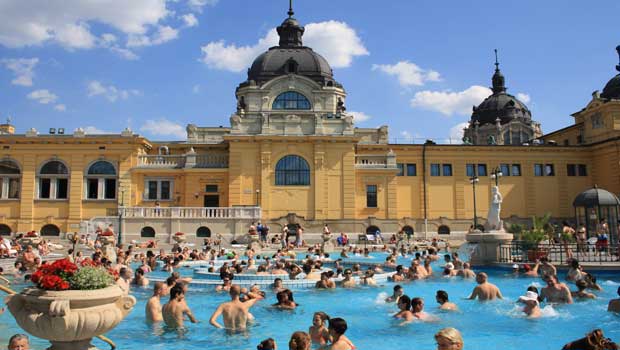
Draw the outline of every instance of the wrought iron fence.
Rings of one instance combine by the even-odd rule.
[[[510,243],[500,245],[499,259],[501,263],[534,263],[542,258],[546,258],[551,262],[557,264],[565,264],[569,259],[574,258],[581,262],[596,263],[602,263],[616,262],[620,260],[620,245],[609,245],[586,243],[581,244],[573,243],[545,243],[533,244],[528,242],[518,241],[514,241]]]

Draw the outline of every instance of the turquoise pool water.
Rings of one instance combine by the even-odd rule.
[[[120,350],[167,349],[189,350],[218,349],[254,349],[261,340],[270,337],[275,338],[281,350],[286,348],[291,334],[298,330],[308,331],[314,311],[324,311],[334,317],[343,317],[349,324],[347,335],[359,349],[435,349],[433,334],[442,328],[451,326],[461,330],[465,341],[465,349],[560,349],[566,342],[581,337],[593,328],[602,328],[606,336],[620,341],[620,317],[606,311],[608,300],[615,297],[620,281],[620,274],[596,274],[604,290],[597,293],[599,299],[565,306],[545,306],[542,319],[530,320],[523,317],[514,302],[532,284],[542,287],[540,279],[517,278],[506,275],[506,271],[487,268],[491,282],[499,286],[506,299],[502,301],[483,303],[461,300],[467,297],[475,285],[475,281],[465,281],[460,278],[439,278],[402,284],[410,297],[424,297],[426,306],[424,310],[440,318],[436,323],[414,323],[402,326],[390,316],[396,312],[396,305],[383,303],[383,299],[392,292],[393,283],[386,283],[374,288],[361,287],[354,290],[339,289],[327,291],[304,289],[294,291],[296,300],[300,305],[295,311],[278,311],[269,306],[276,301],[274,293],[268,291],[267,298],[251,309],[257,321],[245,334],[227,335],[225,331],[213,328],[208,323],[209,317],[219,303],[228,300],[228,295],[215,293],[212,289],[190,287],[186,300],[201,323],[188,325],[186,332],[169,331],[158,325],[149,325],[144,322],[144,306],[152,288],[134,288],[132,292],[139,301],[130,315],[114,330],[106,335],[116,342]],[[438,311],[433,297],[438,289],[445,289],[462,310],[458,313],[443,313]],[[21,332],[8,312],[0,316],[0,348],[4,347],[10,335]],[[33,339],[33,349],[45,349],[49,343],[40,339]],[[370,260],[382,262],[386,255],[378,253]],[[192,275],[192,269],[186,268],[181,271],[183,275]],[[107,345],[95,340],[95,344],[106,350]],[[435,264],[435,273],[440,272],[439,265]]]

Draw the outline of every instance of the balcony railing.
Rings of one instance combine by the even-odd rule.
[[[360,155],[356,156],[356,161],[355,166],[359,169],[397,169],[396,161],[392,162],[391,156],[383,154],[384,155]]]
[[[118,215],[123,218],[146,218],[193,219],[259,219],[261,216],[261,207],[163,207],[159,208],[153,207],[120,207],[118,210]]]
[[[138,155],[137,168],[158,169],[191,168],[228,168],[228,156],[224,154],[206,154],[202,155],[196,154],[187,154],[183,155]]]
[[[544,257],[554,264],[566,264],[570,258],[574,258],[581,262],[605,264],[619,261],[620,246],[616,244],[610,244],[606,246],[588,243],[541,243],[537,244],[520,241],[512,241],[514,242],[500,245],[500,263],[528,263],[532,264]]]

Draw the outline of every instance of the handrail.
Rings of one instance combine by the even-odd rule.
[[[581,243],[533,243],[521,241],[511,241],[513,242],[501,244],[499,248],[499,263],[533,263],[544,257],[553,262],[563,264],[572,258],[576,259],[581,262],[594,263],[602,264],[612,262],[616,262],[620,260],[620,244],[591,244],[587,242]]]

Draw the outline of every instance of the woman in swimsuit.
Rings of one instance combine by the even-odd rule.
[[[406,320],[404,321],[409,322],[414,319],[414,315],[411,311],[410,309],[411,299],[406,295],[402,295],[398,300],[397,305],[400,311],[396,314],[395,313],[394,318]]]
[[[329,333],[333,340],[332,345],[328,348],[331,350],[355,350],[356,348],[352,342],[344,335],[347,329],[347,324],[345,320],[341,318],[333,318],[329,320]]]
[[[331,338],[329,334],[329,331],[325,325],[325,321],[329,321],[329,316],[324,312],[315,312],[313,318],[313,325],[309,327],[309,332],[312,342],[317,344],[324,345],[328,342]]]

